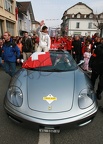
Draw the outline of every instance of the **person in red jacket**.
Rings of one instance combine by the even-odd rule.
[[[50,49],[55,49],[56,48],[55,43],[55,37],[51,37],[51,42]]]
[[[73,47],[72,46],[72,38],[73,37],[69,36],[66,42],[67,47],[67,51],[71,54],[71,51]]]
[[[56,37],[54,42],[57,49],[61,47],[62,43],[62,42],[60,37]]]

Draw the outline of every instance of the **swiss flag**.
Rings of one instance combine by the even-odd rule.
[[[32,54],[28,59],[28,60],[23,63],[22,68],[33,68],[47,66],[51,66],[52,64],[51,58],[50,57],[50,53],[48,52],[36,52]]]

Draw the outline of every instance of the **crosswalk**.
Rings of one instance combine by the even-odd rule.
[[[50,144],[50,133],[39,133],[39,139],[38,144]]]

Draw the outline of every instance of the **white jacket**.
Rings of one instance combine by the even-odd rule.
[[[50,49],[51,41],[49,34],[45,33],[40,31],[40,27],[38,32],[39,36],[39,46],[44,48],[45,47],[49,48],[47,49],[49,50]]]

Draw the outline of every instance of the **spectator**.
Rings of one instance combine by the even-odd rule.
[[[74,41],[73,39],[72,45],[73,49],[72,50],[73,58],[76,60],[77,64],[79,63],[82,58],[82,47],[80,46],[82,46],[79,36],[75,36]]]
[[[101,44],[103,44],[103,38],[101,38]]]
[[[91,53],[92,51],[92,43],[91,45],[89,41],[84,41],[86,42],[82,43],[82,54],[84,54],[87,49],[88,47]]]
[[[20,52],[19,48],[17,46],[13,40],[12,41],[11,36],[9,32],[5,32],[4,35],[5,42],[4,43],[2,49],[2,63],[4,63],[4,68],[6,73],[8,73],[11,77],[14,76],[16,69],[16,61],[19,62]]]
[[[4,40],[0,39],[0,66],[2,66],[2,57],[1,59],[2,55],[2,51],[3,41]]]
[[[55,37],[51,37],[51,44],[50,49],[55,49],[56,48],[55,45]]]
[[[95,86],[95,82],[98,77],[99,77],[99,81],[97,90],[96,91],[97,99],[100,100],[101,98],[101,94],[103,90],[103,44],[99,44],[101,45],[98,45],[94,51],[94,54],[92,56],[93,60],[91,59],[89,60],[92,60],[92,64],[90,64],[90,66],[92,69],[91,79],[93,86]]]
[[[20,53],[22,53],[22,46],[23,48],[22,41],[22,37],[19,37],[16,42],[17,45],[20,50]]]
[[[56,36],[54,42],[55,48],[57,49],[61,47],[62,47],[62,41],[60,37],[58,36]]]
[[[87,71],[89,70],[89,62],[91,55],[91,50],[88,46],[86,49],[86,50],[83,55],[84,59],[83,69]]]
[[[32,37],[31,36],[33,47],[33,51],[35,51],[36,38],[36,34],[34,33]]]
[[[29,58],[33,51],[33,46],[31,38],[29,38],[28,32],[24,32],[24,36],[22,40],[22,42],[23,48],[22,46],[23,58],[25,62],[28,58],[28,56]]]
[[[69,53],[71,54],[72,46],[72,38],[73,37],[69,36],[66,42],[66,44],[67,48],[66,48]]]
[[[22,47],[23,47],[22,42],[22,37],[19,37],[16,42],[17,45],[20,50],[20,61],[24,62],[23,61],[25,60],[23,60]],[[20,64],[22,64],[21,62]]]
[[[92,52],[94,52],[94,50],[95,50],[97,46],[101,44],[101,38],[99,37],[97,37],[96,36],[95,41],[93,44]]]

